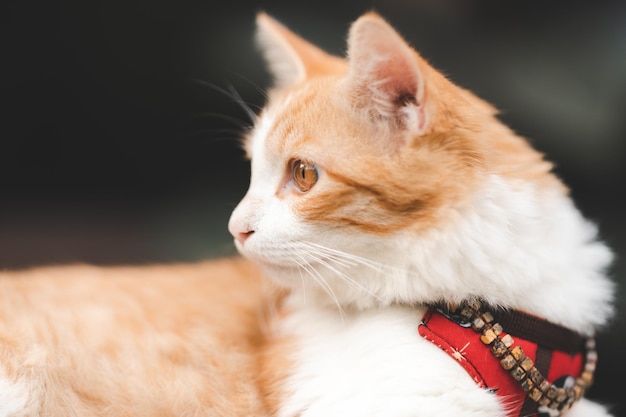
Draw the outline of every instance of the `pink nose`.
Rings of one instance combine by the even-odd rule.
[[[241,232],[237,233],[235,237],[237,241],[238,241],[243,245],[248,238],[255,232],[253,231],[250,231],[246,232]]]
[[[247,221],[242,221],[242,218],[238,216],[232,216],[228,224],[228,228],[231,234],[239,243],[243,245],[248,238],[254,233],[254,231]]]

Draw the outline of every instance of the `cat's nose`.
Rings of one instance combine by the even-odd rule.
[[[240,202],[231,215],[228,225],[229,231],[238,243],[242,245],[255,233],[256,227],[260,213],[261,200],[257,198],[252,197],[247,194]]]
[[[242,246],[245,242],[254,232],[248,221],[245,221],[245,217],[240,216],[235,212],[231,218],[229,222],[228,227],[230,233]]]
[[[250,230],[252,231],[241,233],[239,233],[236,238],[239,242],[240,243],[243,245],[246,240],[254,233],[254,230]]]
[[[235,237],[237,241],[239,241],[243,246],[244,242],[255,232],[252,230],[251,231],[243,232],[239,232]]]

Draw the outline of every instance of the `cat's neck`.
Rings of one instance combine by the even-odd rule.
[[[493,175],[466,208],[451,213],[451,221],[444,226],[419,234],[406,232],[382,239],[363,240],[362,249],[349,267],[334,267],[344,275],[344,279],[336,279],[337,271],[319,270],[322,279],[329,283],[330,292],[307,284],[294,295],[294,299],[345,310],[379,308],[394,304],[426,304],[438,301],[460,301],[469,297],[479,297],[494,305],[526,311],[588,335],[611,315],[612,285],[604,275],[612,257],[608,248],[596,240],[596,227],[585,220],[562,189],[544,190],[522,181],[510,181]]]

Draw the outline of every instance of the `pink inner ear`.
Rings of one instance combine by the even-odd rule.
[[[401,62],[391,61],[382,68],[382,72],[381,79],[388,80],[381,86],[387,89],[392,100],[395,96],[394,104],[400,107],[409,104],[414,104],[419,105],[417,96],[418,88],[416,73]]]
[[[419,105],[423,95],[421,76],[417,61],[417,57],[403,39],[390,27],[384,21],[376,19],[367,19],[356,23],[351,32],[349,42],[349,50],[351,73],[360,94],[367,94],[370,102],[378,112],[383,115],[397,114],[399,109],[410,104]]]
[[[386,39],[384,36],[377,39],[372,42],[370,52],[370,59],[373,65],[373,71],[369,76],[372,82],[378,84],[388,93],[390,98],[398,105],[403,105],[409,102],[413,103],[417,103],[418,81],[418,70],[413,57],[404,45],[397,42],[397,39]]]

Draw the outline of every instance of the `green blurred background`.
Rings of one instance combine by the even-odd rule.
[[[0,268],[12,269],[38,265],[86,262],[105,265],[192,261],[235,253],[226,225],[230,212],[247,188],[249,169],[237,142],[240,132],[250,123],[245,113],[226,90],[236,90],[253,109],[261,106],[268,76],[252,41],[256,11],[264,10],[330,52],[343,55],[348,24],[364,12],[373,9],[385,16],[430,62],[457,83],[476,92],[502,110],[501,118],[556,162],[556,170],[572,188],[573,197],[584,213],[598,223],[603,237],[615,250],[617,258],[611,274],[620,285],[617,316],[610,329],[599,335],[600,363],[591,397],[612,404],[617,416],[626,415],[622,378],[626,373],[621,344],[626,341],[624,302],[626,235],[624,185],[626,148],[626,2],[539,1],[509,2],[484,1],[320,0],[314,2],[174,0],[3,1],[0,8]]]

